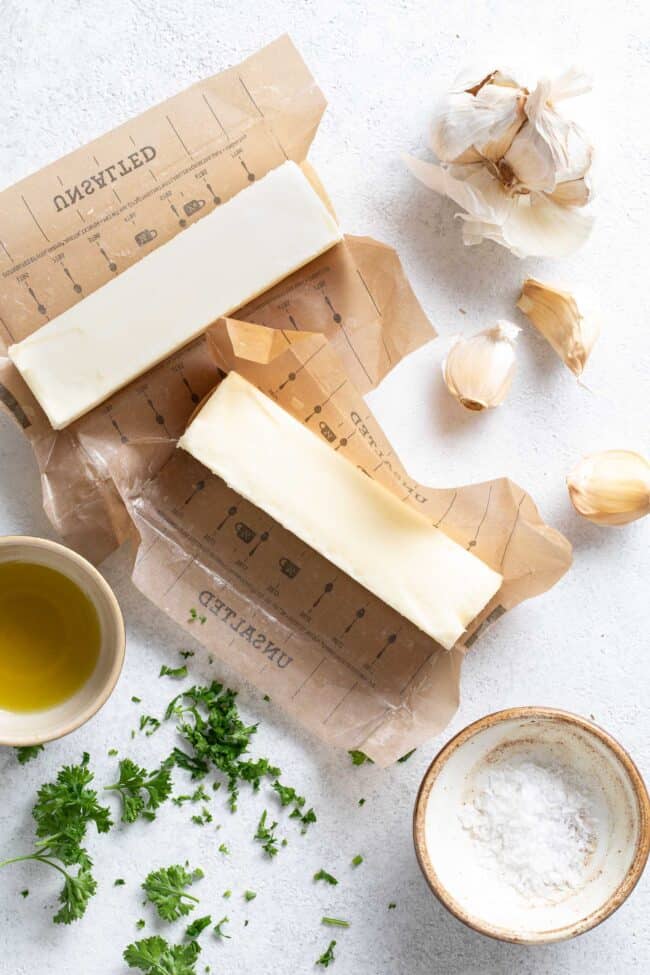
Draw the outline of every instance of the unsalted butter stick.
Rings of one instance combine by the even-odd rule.
[[[445,647],[450,649],[476,615],[482,610],[501,585],[502,577],[446,536],[421,515],[361,471],[240,375],[232,372],[221,383],[191,423],[178,444],[229,485]]]
[[[334,245],[342,237],[334,220],[300,168],[289,160],[144,258],[97,291],[9,349],[9,354],[56,430],[61,429],[200,334],[212,321],[237,309]]]

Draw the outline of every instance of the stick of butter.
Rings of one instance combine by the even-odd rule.
[[[432,525],[427,519],[361,471],[240,375],[231,372],[196,415],[178,444],[229,485],[446,648],[451,648],[466,628],[499,589],[503,578]]]
[[[337,243],[342,237],[333,218],[299,167],[289,160],[156,250],[24,340],[10,347],[9,354],[55,429],[61,429],[200,334],[219,317],[228,315]]]

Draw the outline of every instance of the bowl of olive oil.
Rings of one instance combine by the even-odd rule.
[[[0,537],[0,744],[17,746],[42,743],[62,736],[74,730],[96,713],[110,695],[118,679],[124,658],[125,638],[123,618],[114,594],[101,574],[77,553],[53,541],[21,536]]]

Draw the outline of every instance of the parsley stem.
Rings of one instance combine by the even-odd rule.
[[[34,854],[28,854],[0,861],[0,868],[13,863],[30,860],[35,860],[49,865],[67,877],[70,875],[62,867],[43,856]]]

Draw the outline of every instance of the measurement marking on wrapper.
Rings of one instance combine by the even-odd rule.
[[[205,184],[207,189],[212,195],[214,205],[221,205],[221,199],[215,192],[210,184],[206,182]]]
[[[170,436],[169,431],[167,428],[164,416],[160,413],[151,399],[144,390],[142,393],[147,404],[150,408],[154,416],[156,424],[162,427],[167,435]]]
[[[344,380],[336,389],[332,391],[326,399],[321,403],[314,406],[311,414],[306,417],[304,422],[307,423],[313,418],[313,416],[321,413],[324,406],[339,392],[342,387],[346,384],[347,380]]]
[[[15,342],[16,340],[11,330],[2,317],[0,317],[0,323],[8,334],[10,338],[11,342]]]
[[[510,532],[499,564],[499,568],[502,569],[509,546],[515,532],[519,520],[521,507],[527,495],[524,492],[518,504],[516,513],[512,528]]]
[[[202,93],[202,98],[211,114],[219,126],[222,132],[226,139],[229,138],[226,130],[219,118],[210,104],[205,93]]]
[[[474,536],[469,542],[465,549],[468,551],[476,546],[479,534],[487,516],[489,508],[493,485],[491,483],[489,486],[488,496],[485,508]]]
[[[454,490],[452,498],[447,508],[439,519],[434,524],[435,527],[439,527],[443,521],[447,516],[450,512],[456,500],[458,492]]]
[[[278,392],[284,389],[287,384],[296,380],[298,373],[304,369],[309,362],[323,350],[323,347],[320,347],[294,370],[288,373],[287,377],[277,388]]]
[[[377,304],[371,291],[360,270],[357,267],[357,273],[375,309],[381,318],[382,315],[381,311]]]
[[[255,544],[253,548],[249,552],[249,556],[253,556],[264,542],[268,540],[270,536],[270,531],[265,531],[260,534],[258,541]]]
[[[249,170],[247,165],[243,158],[239,158],[240,164],[246,172],[248,181],[251,182],[255,181],[255,174]]]
[[[323,656],[320,661],[312,671],[303,681],[292,695],[292,700],[294,700],[301,692],[307,684],[312,678],[318,670],[328,658]]]
[[[288,317],[290,322],[292,326],[295,330],[300,330],[298,325],[297,324],[293,315],[289,314]]]
[[[46,234],[38,220],[31,209],[25,197],[21,193],[21,199],[25,207],[36,225],[46,241],[50,242],[50,238]]]
[[[264,115],[260,108],[257,104],[250,91],[243,80],[242,76],[238,76],[240,82],[246,94],[255,108],[259,114],[261,118],[264,118]]]
[[[355,624],[365,616],[366,610],[363,606],[357,610],[353,619],[348,624],[343,631],[342,636],[345,636],[350,633]]]
[[[387,638],[384,645],[381,649],[377,654],[371,664],[367,666],[372,667],[375,663],[379,661],[389,647],[393,645],[397,641],[398,633],[391,633]]]
[[[311,607],[312,610],[318,607],[318,606],[324,597],[332,592],[334,588],[336,579],[325,584],[323,591],[317,598],[314,602]]]
[[[322,721],[323,725],[327,724],[339,708],[345,701],[352,692],[356,689],[358,685],[357,680],[353,684],[345,693],[323,722]]]
[[[192,491],[183,503],[183,508],[190,504],[193,499],[205,488],[206,484],[205,480],[201,479],[194,484]]]
[[[102,255],[108,265],[109,269],[113,273],[117,271],[117,265],[109,256],[103,246],[98,243],[98,247],[99,251]]]
[[[11,255],[4,242],[0,239],[0,246],[7,256],[9,260],[13,263],[13,259]]]
[[[83,290],[80,284],[75,281],[69,269],[64,265],[62,265],[62,269],[64,273],[71,283],[76,294],[80,294]]]
[[[30,285],[26,285],[27,290],[30,295],[34,301],[40,314],[47,317],[47,309],[45,305],[38,299],[33,289]]]
[[[190,395],[191,402],[194,404],[198,404],[200,400],[199,396],[192,388],[188,380],[185,375],[181,373],[182,382],[188,391]]]
[[[327,294],[323,293],[323,299],[330,309],[332,313],[332,318],[335,323],[340,324],[342,320],[342,317],[339,312],[335,309],[331,300]]]
[[[167,121],[187,155],[191,157],[191,154],[173,123],[168,114],[165,117]]]
[[[180,215],[179,211],[173,203],[169,203],[170,208],[176,217],[180,226],[185,227],[187,223],[186,219]]]
[[[230,518],[236,514],[238,510],[237,506],[230,506],[227,510],[226,514],[221,522],[217,527],[217,531],[221,531],[224,527]]]
[[[127,435],[123,432],[116,419],[109,413],[109,419],[111,424],[117,433],[119,437],[122,444],[128,443],[128,439]]]

